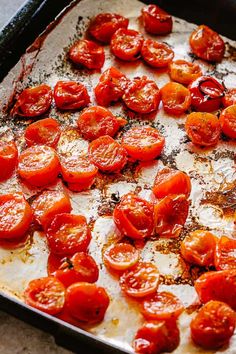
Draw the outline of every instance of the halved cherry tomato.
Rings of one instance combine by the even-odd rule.
[[[125,235],[131,238],[136,239],[141,239],[149,237],[153,234],[154,223],[153,216],[153,205],[147,201],[137,196],[133,193],[128,193],[122,197],[119,204],[117,204],[114,210],[113,217],[115,223],[118,229]]]
[[[91,41],[83,39],[78,41],[70,48],[70,49],[68,54],[71,61],[77,65],[81,65],[89,69],[101,69],[105,61],[105,55],[103,47],[99,45],[92,41]]]
[[[79,109],[87,106],[90,102],[90,98],[87,91],[86,87],[82,84],[74,81],[58,81],[54,89],[54,97],[55,103],[58,108],[62,110],[70,110]]]
[[[137,249],[133,246],[129,244],[125,243],[119,243],[113,245],[106,249],[103,255],[103,258],[105,265],[113,269],[118,270],[124,270],[128,269],[132,267],[138,262],[139,258],[139,253]]]
[[[178,115],[180,115],[187,111],[190,107],[191,103],[191,98],[190,91],[185,87],[181,84],[173,82],[168,82],[161,90],[161,98],[163,103],[163,107],[165,111],[169,114]]]
[[[222,236],[216,245],[215,256],[215,266],[217,270],[219,270],[236,269],[236,240],[234,239],[229,238],[225,236]]]
[[[133,79],[128,86],[123,96],[123,100],[127,107],[132,110],[138,113],[144,114],[152,112],[158,109],[160,101],[160,91],[158,87],[154,81],[150,80],[145,76]]]
[[[51,251],[52,252],[59,255],[72,255],[78,252],[82,252],[86,251],[91,240],[91,233],[86,221],[85,217],[81,215],[74,215],[66,213],[61,214],[57,214],[53,219],[51,223],[48,227],[46,237],[47,235],[48,244]]]
[[[236,321],[236,316],[234,311],[226,304],[222,302],[218,301],[210,301],[202,307],[197,314],[195,318],[191,322],[190,326],[191,332],[191,337],[195,344],[206,349],[217,349],[225,345],[227,345],[234,332]]]
[[[143,44],[141,51],[142,58],[151,66],[156,68],[160,68],[167,67],[170,63],[174,57],[174,53],[170,46],[164,43],[158,42],[151,39],[146,39]]]
[[[19,96],[11,112],[13,116],[16,115],[26,117],[35,117],[41,115],[46,112],[50,108],[52,100],[52,93],[51,88],[47,85],[43,84],[38,86],[28,88],[23,90]]]
[[[0,142],[0,181],[2,181],[7,179],[11,176],[17,165],[18,155],[18,151],[15,142],[12,140],[8,140],[7,137],[1,137]]]
[[[187,196],[189,196],[191,191],[191,181],[188,175],[180,170],[176,170],[171,168],[165,167],[157,173],[155,179],[153,188],[153,192],[157,198],[163,198],[167,196],[167,195],[176,194],[183,194]]]
[[[165,138],[160,134],[158,130],[149,126],[142,126],[138,127],[134,127],[125,132],[122,138],[122,145],[126,150],[129,156],[130,156],[134,159],[140,160],[142,161],[146,161],[154,159],[160,155],[163,149],[165,142]]]
[[[60,171],[60,164],[55,150],[52,148],[45,145],[39,145],[30,147],[23,151],[19,157],[19,165],[18,172],[21,178],[32,185],[37,186],[43,186],[54,182],[58,175]]]
[[[205,303],[211,300],[215,300],[225,302],[235,310],[236,310],[236,269],[229,269],[231,270],[213,271],[205,273],[198,278],[195,283],[195,288],[202,303]]]
[[[30,206],[25,199],[22,193],[15,193],[13,194],[5,194],[0,196],[0,239],[8,239],[6,240],[17,239],[23,237],[27,231],[29,227],[32,220],[32,212]]]
[[[136,60],[140,57],[140,53],[143,42],[143,38],[141,34],[138,32],[134,30],[131,29],[119,28],[113,35],[111,39],[110,47],[113,54],[120,59],[126,61],[132,61]]]
[[[216,245],[216,237],[211,233],[207,231],[203,230],[196,230],[189,233],[182,242],[180,250],[183,257],[186,261],[192,264],[196,264],[200,266],[210,266],[214,264],[214,256]]]
[[[185,195],[171,195],[166,197],[154,205],[154,216],[155,232],[161,237],[174,238],[178,237],[182,230],[188,216],[189,204],[188,200],[187,200]]]
[[[236,88],[234,88],[226,90],[224,97],[222,98],[222,102],[225,108],[226,107],[233,105],[236,105]]]
[[[204,60],[208,61],[217,62],[221,61],[224,55],[225,49],[225,45],[223,39],[219,36],[220,35],[205,25],[201,25],[195,29],[192,33],[190,37],[190,45],[193,52],[196,56]]]
[[[220,115],[219,121],[221,126],[222,132],[229,137],[233,139],[236,139],[236,103],[235,105],[229,106],[222,111]]]
[[[219,109],[222,103],[222,99],[224,96],[224,87],[217,80],[212,77],[208,76],[202,76],[190,83],[189,88],[191,95],[191,103],[195,110],[205,112],[212,112]]]
[[[81,192],[87,190],[91,188],[95,181],[95,178],[93,177],[89,179],[82,182],[83,181],[76,183],[69,183],[68,181],[67,185],[68,189],[74,192]]]
[[[126,152],[124,148],[117,142],[114,139],[107,135],[105,135],[92,141],[89,146],[89,151],[91,160],[94,164],[96,166],[103,172],[115,172],[119,171],[123,168],[127,161]]]
[[[183,60],[175,60],[177,61],[172,61],[169,65],[169,74],[172,80],[180,83],[185,85],[189,85],[192,81],[196,80],[198,77],[202,76],[202,71],[199,65],[195,63],[190,62]]]
[[[216,145],[219,140],[220,135],[221,131],[220,123],[217,117],[210,113],[196,112],[192,112],[194,113],[189,114],[185,123],[185,129],[188,136],[193,143],[197,145],[204,146],[212,146]]]
[[[172,20],[172,16],[168,14],[168,13],[157,6],[157,5],[152,4],[147,6],[142,9],[142,18],[144,27],[147,32],[153,34],[162,35],[169,34],[172,30],[173,23]]]
[[[141,298],[156,292],[159,284],[159,272],[157,268],[154,264],[147,262],[138,262],[133,268],[124,272],[120,279],[120,285],[122,290],[126,295],[137,298]]]
[[[57,314],[62,311],[65,301],[65,289],[62,283],[54,277],[44,277],[30,281],[24,293],[25,302],[29,305],[39,310],[49,314],[53,315]]]
[[[60,128],[60,124],[55,120],[57,119],[50,118],[46,118],[33,123],[29,125],[26,129],[24,134],[26,142],[28,146],[37,145],[46,145],[52,147],[56,147],[57,144],[59,140],[61,132]]]
[[[75,318],[80,321],[90,323],[97,323],[102,321],[104,317],[110,302],[109,297],[106,291],[103,287],[98,287],[97,285],[84,282],[72,284],[67,290],[66,293],[66,302],[67,308],[70,314]]]
[[[89,31],[92,36],[98,40],[105,43],[109,43],[113,34],[120,28],[127,28],[128,26],[129,20],[122,16],[118,14],[112,13],[101,13],[96,16],[91,22],[89,27]]]

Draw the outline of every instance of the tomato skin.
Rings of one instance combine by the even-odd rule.
[[[205,25],[201,25],[195,29],[192,33],[190,37],[190,45],[193,52],[196,56],[204,60],[214,62],[220,62],[224,55],[225,49],[225,45],[223,39],[219,36],[220,35]]]
[[[236,139],[236,103],[235,105],[229,106],[222,111],[220,115],[219,121],[221,126],[222,132],[229,137],[233,139]]]
[[[83,181],[76,183],[68,183],[67,185],[68,189],[74,192],[81,192],[87,190],[91,188],[95,181],[95,180],[94,176],[93,178],[89,179],[86,180],[82,182]]]
[[[143,44],[142,46],[141,53],[142,57],[146,63],[155,68],[164,68],[168,66],[172,60],[174,56],[174,53],[170,46],[164,43],[158,42],[151,39],[146,39]]]
[[[97,175],[98,169],[93,163],[91,163],[89,159],[83,156],[77,157],[79,156],[73,155],[72,156],[63,158],[61,160],[61,169],[63,178],[66,182],[82,184],[92,180],[94,181],[95,176]]]
[[[150,237],[153,233],[154,222],[153,217],[153,205],[147,201],[137,196],[133,193],[128,193],[121,198],[120,203],[116,205],[113,214],[113,218],[116,225],[120,232],[126,236],[135,239],[144,239],[142,238]]]
[[[168,82],[161,90],[161,97],[163,105],[164,111],[168,113],[169,114],[177,115],[177,116],[182,114],[186,112],[190,107],[191,103],[191,98],[190,91],[181,84],[173,82]]]
[[[73,110],[80,109],[87,106],[90,102],[90,98],[87,91],[86,87],[82,84],[74,81],[58,81],[55,87],[54,88],[54,97],[55,103],[57,107],[58,108],[62,110]]]
[[[142,9],[142,18],[144,27],[146,31],[147,32],[153,34],[162,35],[169,34],[172,30],[173,23],[172,18],[172,16],[168,14],[168,13],[157,6],[153,4],[147,6]]]
[[[236,88],[234,88],[226,90],[225,94],[222,100],[222,102],[225,108],[226,107],[233,105],[236,105]]]
[[[133,246],[129,244],[125,243],[117,243],[119,244],[114,244],[106,249],[103,255],[103,260],[105,265],[110,268],[121,271],[126,270],[132,267],[138,262],[139,258],[139,251]]]
[[[134,61],[138,59],[140,55],[141,48],[143,43],[143,39],[142,35],[138,32],[134,30],[131,29],[119,28],[113,35],[111,39],[110,48],[111,48],[111,52],[118,58],[125,61]]]
[[[59,140],[61,132],[60,128],[60,124],[55,120],[57,119],[50,118],[46,118],[41,120],[40,120],[29,125],[25,130],[24,136],[27,144],[28,146],[37,145],[46,145],[55,148]]]
[[[105,55],[103,47],[99,45],[92,41],[82,39],[73,44],[73,45],[70,49],[68,55],[71,61],[77,65],[81,65],[89,69],[101,69],[104,64],[105,60]]]
[[[13,173],[17,165],[18,159],[18,151],[15,143],[13,140],[7,141],[9,140],[4,137],[2,137],[0,141],[0,181],[3,181],[9,178]]]
[[[217,349],[227,344],[234,332],[236,322],[236,318],[235,313],[228,305],[222,302],[218,301],[208,301],[199,311],[196,316],[191,322],[190,326],[191,332],[191,336],[194,343],[206,349]]]
[[[217,270],[227,270],[236,268],[236,259],[235,255],[236,249],[236,240],[234,239],[229,238],[225,236],[222,236],[218,241],[216,245],[215,256],[215,266]]]
[[[195,63],[190,62],[183,60],[174,60],[176,61],[172,61],[169,65],[169,73],[170,77],[172,80],[185,85],[189,85],[192,81],[196,80],[198,77],[202,76],[202,71],[199,65]]]

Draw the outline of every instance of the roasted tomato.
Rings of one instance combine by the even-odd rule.
[[[133,246],[129,244],[125,243],[119,243],[111,246],[106,249],[103,255],[103,259],[106,266],[115,270],[124,270],[128,269],[132,267],[138,262],[139,258],[139,251]]]
[[[70,49],[68,54],[71,61],[77,65],[81,65],[89,69],[101,69],[104,64],[105,60],[105,55],[103,47],[93,42],[88,40],[83,39],[78,41],[70,48]]]
[[[153,205],[147,201],[139,197],[133,193],[128,193],[122,197],[119,204],[117,204],[114,210],[113,217],[115,223],[120,232],[129,237],[135,239],[141,239],[149,237],[153,234],[154,223],[153,216]]]
[[[215,258],[215,266],[217,270],[219,270],[236,269],[236,255],[235,257],[236,251],[236,240],[234,239],[229,238],[225,236],[222,236],[219,240],[216,245]]]
[[[146,39],[143,44],[141,51],[142,58],[151,66],[157,68],[163,68],[168,66],[172,60],[174,56],[174,53],[170,46],[164,43],[158,42],[151,39]]]
[[[32,185],[37,186],[42,186],[47,185],[55,181],[60,171],[60,164],[55,150],[52,148],[45,145],[39,145],[30,147],[23,151],[19,157],[19,165],[18,172],[21,178]]]
[[[112,13],[101,13],[96,16],[91,22],[89,27],[89,31],[91,35],[99,41],[106,43],[109,43],[113,34],[120,28],[127,28],[128,26],[129,20],[122,16],[118,14]]]
[[[107,135],[105,135],[91,142],[89,147],[89,151],[91,160],[94,164],[96,166],[103,172],[115,172],[119,171],[123,168],[127,161],[126,152],[124,148],[117,142],[114,139]]]
[[[188,216],[189,204],[188,200],[187,200],[185,195],[171,195],[166,197],[160,201],[154,207],[154,215],[155,233],[161,237],[174,238],[178,237],[182,230]]]
[[[189,89],[191,94],[191,103],[194,109],[198,111],[207,112],[212,112],[217,110],[220,108],[224,94],[224,87],[217,80],[212,77],[208,76],[201,76],[195,80],[189,85]]]
[[[234,88],[226,90],[225,94],[222,100],[222,102],[225,108],[226,107],[233,105],[236,105],[236,88]]]
[[[236,321],[236,316],[234,311],[226,304],[222,302],[218,301],[210,301],[202,307],[197,314],[195,318],[191,322],[190,328],[191,330],[191,336],[194,343],[206,349],[217,349],[227,344],[232,336],[234,332]]]
[[[65,301],[65,289],[62,283],[54,277],[44,277],[30,281],[24,293],[25,302],[29,305],[37,309],[47,313],[51,315],[57,314],[62,311]]]
[[[138,113],[144,114],[152,112],[158,109],[160,101],[160,91],[155,82],[148,79],[145,75],[141,78],[136,78],[131,81],[124,93],[123,98],[124,102],[128,108]]]
[[[229,137],[233,139],[236,139],[236,103],[235,105],[229,106],[222,111],[220,115],[219,121],[221,126],[222,132]]]
[[[169,114],[178,115],[180,115],[187,111],[190,107],[191,103],[191,98],[190,91],[185,87],[181,84],[173,82],[168,82],[161,90],[161,97],[163,105],[164,110]]]
[[[194,112],[189,114],[185,123],[185,129],[188,136],[193,143],[200,146],[213,146],[218,143],[221,131],[220,123],[217,117],[210,113]]]
[[[160,134],[158,130],[149,126],[142,126],[138,127],[134,127],[128,130],[123,136],[122,141],[122,145],[126,150],[129,156],[136,160],[146,161],[154,159],[160,155],[164,147],[165,142],[165,138]]]
[[[22,91],[17,100],[11,112],[14,117],[16,115],[26,117],[35,117],[41,115],[46,112],[50,108],[52,100],[52,93],[51,88],[47,85],[43,84],[38,86],[28,88]]]
[[[46,118],[33,123],[29,125],[26,129],[24,134],[26,142],[28,146],[37,145],[46,145],[52,147],[56,147],[57,144],[59,140],[61,132],[60,128],[60,124],[58,123],[56,119],[50,118]]]
[[[193,52],[196,56],[204,60],[208,61],[217,62],[221,61],[224,55],[225,49],[225,45],[223,39],[219,35],[219,34],[215,32],[206,25],[201,25],[195,29],[192,33],[190,37],[190,45]]]
[[[172,20],[172,16],[157,6],[153,4],[147,6],[142,9],[142,19],[145,30],[149,33],[153,34],[162,35],[169,34],[172,30],[173,23]]]
[[[109,297],[106,291],[103,287],[98,287],[97,285],[84,282],[72,284],[67,290],[66,293],[66,305],[68,310],[73,317],[80,321],[90,323],[97,323],[103,320],[105,314],[110,302]]]
[[[125,61],[133,61],[138,59],[140,55],[141,48],[143,43],[143,39],[142,35],[138,32],[134,30],[131,29],[119,28],[113,35],[111,39],[110,47],[113,54],[118,58]]]
[[[0,239],[5,239],[9,240],[16,239],[23,237],[27,231],[29,227],[32,220],[32,212],[30,206],[25,199],[22,193],[15,193],[13,194],[4,194],[0,196]]]
[[[154,264],[147,262],[138,262],[135,266],[128,270],[124,272],[120,279],[120,285],[123,292],[127,295],[136,298],[141,298],[156,292],[159,284],[159,272],[157,268]]]
[[[15,142],[12,140],[7,139],[7,137],[1,137],[0,142],[0,181],[2,181],[8,179],[13,173],[17,165],[18,159],[18,151]]]
[[[58,108],[62,110],[73,110],[82,108],[87,106],[90,102],[90,98],[87,91],[86,87],[83,84],[72,81],[58,81],[54,89],[54,97],[55,103]]]
[[[214,264],[214,256],[216,245],[216,237],[211,233],[207,231],[203,230],[196,230],[187,235],[181,244],[181,253],[183,257],[187,262],[201,266],[210,266]]]
[[[195,288],[202,303],[205,303],[211,300],[223,301],[233,308],[236,311],[236,269],[229,269],[231,270],[213,271],[205,273],[198,278],[195,283]]]
[[[178,82],[185,85],[189,85],[192,81],[196,80],[198,77],[202,76],[202,71],[199,65],[195,63],[193,63],[183,60],[175,60],[177,61],[172,61],[169,66],[169,72],[170,78],[174,81]]]

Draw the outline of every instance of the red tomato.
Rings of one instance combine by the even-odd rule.
[[[9,240],[13,239],[13,240],[24,236],[28,229],[32,220],[32,214],[30,206],[25,199],[22,193],[15,193],[13,194],[6,194],[0,195],[0,239],[5,239]]]
[[[227,345],[234,332],[236,322],[236,318],[235,313],[228,305],[222,302],[218,301],[210,301],[202,307],[197,314],[195,318],[191,322],[190,328],[191,330],[191,337],[195,344],[206,349],[217,349],[225,345]]]
[[[192,81],[196,80],[198,77],[202,76],[202,71],[199,65],[195,63],[190,62],[183,60],[175,60],[177,61],[172,61],[169,66],[169,72],[170,78],[174,81],[178,82],[185,85],[189,85]]]
[[[81,65],[89,69],[101,69],[104,64],[105,60],[105,55],[103,47],[99,45],[92,41],[91,41],[83,39],[78,41],[70,48],[70,49],[68,54],[71,61],[77,65]]]
[[[96,166],[103,172],[115,172],[119,171],[123,168],[127,161],[126,152],[124,148],[117,142],[114,139],[107,135],[105,135],[92,141],[89,146],[89,151],[91,160],[94,164]]]
[[[61,167],[63,179],[67,182],[74,184],[74,183],[83,185],[87,183],[93,183],[96,175],[97,175],[98,170],[93,163],[90,162],[88,158],[82,156],[78,157],[75,155],[71,155],[73,156],[63,158],[61,161]]]
[[[215,256],[215,266],[217,270],[223,270],[232,269],[236,268],[236,240],[234,239],[229,238],[225,236],[222,236],[219,240],[216,245]]]
[[[128,269],[132,267],[138,262],[139,258],[139,253],[137,249],[133,246],[129,244],[125,243],[119,243],[113,245],[106,249],[103,255],[103,258],[105,265],[115,270],[124,270]]]
[[[226,107],[233,105],[236,105],[236,88],[234,88],[226,90],[224,97],[222,98],[222,102],[225,108]]]
[[[154,206],[154,216],[155,232],[162,237],[175,238],[179,236],[182,230],[188,216],[189,204],[188,200],[187,200],[185,195],[170,195],[161,200],[159,203]]]
[[[188,175],[184,172],[167,167],[165,167],[157,173],[154,183],[153,189],[153,192],[157,198],[163,198],[169,195],[174,194],[183,194],[187,196],[189,196],[191,191],[191,181]]]
[[[191,94],[191,103],[195,110],[205,112],[211,112],[219,109],[222,103],[222,99],[224,95],[224,87],[217,80],[212,77],[208,76],[201,76],[195,80],[189,85],[189,89]]]
[[[196,230],[189,233],[181,243],[181,253],[183,257],[187,262],[201,266],[210,266],[214,264],[214,256],[216,245],[216,237],[211,233],[207,231],[203,230]]]
[[[218,143],[221,131],[220,123],[217,117],[210,113],[196,112],[192,112],[194,113],[189,114],[185,123],[185,129],[188,136],[192,142],[197,145],[204,146],[213,146]]]
[[[191,98],[190,91],[182,85],[178,83],[172,82],[168,82],[161,90],[161,98],[163,103],[163,107],[165,111],[169,114],[178,115],[180,115],[187,111],[190,107],[191,103]]]
[[[195,29],[192,33],[190,37],[190,45],[193,52],[196,56],[204,60],[208,61],[217,62],[221,61],[224,55],[225,49],[225,45],[223,39],[219,36],[220,35],[205,25],[201,25]]]
[[[0,141],[0,181],[2,181],[7,179],[11,176],[15,169],[17,165],[18,157],[18,151],[15,142],[12,140],[9,141],[6,137],[2,137]]]
[[[72,81],[58,81],[54,89],[54,97],[55,103],[58,108],[62,110],[73,110],[82,108],[87,106],[90,102],[90,98],[87,91],[86,87],[83,84]]]
[[[222,132],[229,137],[233,139],[236,139],[236,103],[235,105],[229,106],[222,111],[220,115],[219,121],[221,126]]]
[[[142,58],[151,66],[156,68],[160,68],[167,67],[170,63],[174,57],[174,53],[170,46],[164,43],[158,42],[151,39],[146,39],[143,44],[141,51]]]
[[[128,108],[138,113],[144,114],[152,112],[158,109],[160,101],[160,91],[155,82],[151,80],[144,76],[141,78],[136,78],[131,81],[124,93],[123,98],[124,102]]]
[[[126,61],[132,61],[136,60],[140,57],[140,53],[143,42],[143,38],[141,34],[138,32],[134,30],[131,29],[119,28],[113,35],[111,39],[110,47],[113,54],[120,59]]]
[[[145,29],[148,33],[162,35],[169,34],[172,30],[173,23],[172,20],[172,16],[168,14],[168,13],[157,6],[153,4],[147,6],[142,9],[142,16],[143,24]]]
[[[142,239],[148,237],[150,237],[153,233],[154,222],[153,217],[153,205],[147,201],[137,196],[133,193],[128,193],[122,197],[119,204],[117,204],[114,210],[113,217],[115,223],[120,232],[129,237],[135,239]]]
[[[52,252],[59,255],[72,255],[78,252],[84,252],[86,251],[91,240],[91,233],[86,221],[85,217],[81,215],[74,215],[66,213],[61,214],[56,215],[47,229],[47,238],[49,247]]]
[[[67,185],[68,189],[74,192],[79,192],[87,190],[91,188],[95,181],[95,180],[94,176],[93,178],[86,180],[82,182],[76,183],[68,183]]]
[[[59,269],[64,262],[68,260],[68,258],[64,256],[55,255],[54,253],[50,252],[48,256],[47,265],[47,272],[49,276],[51,275]]]
[[[25,301],[28,305],[33,307],[39,310],[47,313],[51,315],[54,315],[62,311],[65,301],[65,289],[62,283],[54,277],[44,277],[30,281],[24,293]]]
[[[102,321],[104,317],[110,302],[108,295],[106,291],[103,287],[98,287],[97,285],[83,282],[72,284],[67,290],[66,293],[66,302],[67,308],[71,315],[78,320],[83,322],[92,323],[97,323]]]
[[[41,115],[46,112],[50,108],[52,100],[52,93],[51,88],[47,85],[43,84],[38,86],[28,88],[23,90],[19,96],[11,112],[13,116],[16,115],[26,117],[35,117]]]
[[[133,268],[124,272],[120,279],[120,285],[122,290],[126,295],[137,298],[141,298],[156,292],[159,284],[159,272],[157,268],[154,264],[147,262],[138,262]]]
[[[106,43],[109,43],[113,34],[120,28],[127,28],[128,26],[129,20],[122,16],[118,14],[112,13],[101,13],[96,16],[91,22],[89,27],[89,31],[91,35],[99,41]]]
[[[51,118],[46,118],[33,123],[29,125],[26,129],[24,134],[26,142],[28,146],[37,145],[46,145],[52,147],[56,147],[57,144],[59,140],[61,132],[60,127],[60,125],[55,119]]]
[[[55,181],[60,171],[60,164],[55,150],[52,148],[45,145],[39,145],[30,147],[23,151],[19,157],[19,165],[18,172],[21,178],[32,185],[37,186],[42,186],[47,185]]]

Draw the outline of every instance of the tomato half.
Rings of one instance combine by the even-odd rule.
[[[113,245],[106,249],[103,255],[103,258],[105,265],[115,270],[124,270],[128,269],[132,267],[138,262],[139,258],[139,253],[137,249],[133,246],[129,244],[125,243],[119,243]]]
[[[141,51],[142,58],[143,58],[145,62],[149,64],[151,66],[157,68],[163,68],[168,66],[172,60],[174,56],[174,53],[170,46],[164,43],[155,41],[151,39],[146,39],[143,44]]]
[[[153,4],[146,6],[142,9],[142,19],[145,30],[149,33],[153,34],[162,35],[169,34],[172,30],[173,23],[172,18],[172,16],[168,14],[168,13],[157,6]]]
[[[219,240],[216,245],[215,256],[215,266],[217,270],[219,270],[236,269],[236,240],[234,239],[229,238],[225,236],[222,236]]]
[[[235,105],[229,106],[222,111],[220,115],[219,121],[221,126],[222,132],[229,137],[233,139],[236,139],[236,103]]]
[[[87,91],[86,87],[82,84],[74,81],[58,81],[54,89],[54,97],[55,103],[58,108],[62,110],[71,110],[80,109],[87,106],[90,102],[90,98]]]
[[[2,181],[8,179],[13,173],[17,165],[18,159],[18,151],[15,143],[13,140],[9,140],[5,137],[0,138],[0,181]]]
[[[140,57],[140,53],[143,42],[143,38],[141,34],[138,32],[134,30],[131,29],[119,28],[113,35],[111,39],[110,48],[111,48],[111,52],[118,58],[125,61],[132,61],[136,60]]]
[[[105,60],[105,55],[103,47],[99,45],[92,41],[91,41],[83,39],[78,41],[70,48],[68,55],[71,61],[77,65],[81,65],[89,69],[101,69],[104,64]]]
[[[169,72],[170,78],[174,81],[178,82],[185,85],[189,85],[192,81],[196,80],[198,77],[202,76],[202,71],[199,65],[195,63],[190,62],[183,60],[175,60],[177,61],[172,61],[169,65]]]
[[[225,94],[222,100],[222,102],[225,108],[226,107],[233,105],[236,105],[236,88],[234,88],[226,90]]]
[[[60,128],[60,124],[58,123],[56,119],[51,118],[47,118],[38,121],[31,124],[25,129],[25,133],[24,135],[26,142],[28,146],[37,145],[46,145],[52,147],[56,147],[57,144],[59,140],[61,132]]]
[[[164,110],[169,114],[178,115],[180,115],[184,113],[190,108],[191,102],[191,98],[190,91],[185,87],[181,84],[173,82],[168,82],[165,86],[161,88],[161,97],[163,105]]]

